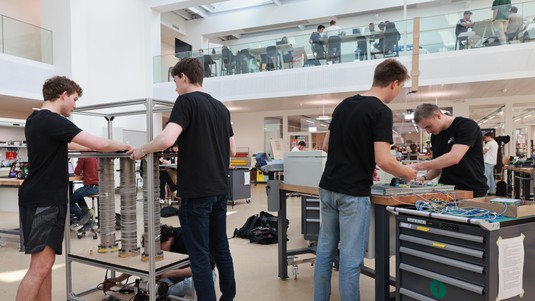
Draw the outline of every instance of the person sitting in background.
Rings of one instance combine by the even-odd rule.
[[[172,270],[162,274],[160,282],[164,282],[169,286],[167,294],[174,296],[182,297],[192,295],[193,286],[192,283],[192,271],[190,266],[183,268]],[[164,251],[183,254],[188,254],[186,249],[183,235],[181,227],[173,227],[166,225],[160,225],[160,249]],[[104,291],[108,291],[115,286],[123,286],[119,283],[130,277],[130,274],[122,274],[116,277],[107,279],[104,284]],[[213,274],[214,284],[216,279],[216,275],[214,271]],[[211,260],[212,270],[215,266],[215,263]]]
[[[508,42],[517,39],[521,42],[523,42],[523,37],[522,33],[523,27],[523,20],[522,16],[518,13],[518,8],[514,6],[510,8],[509,15],[509,20],[505,34]]]
[[[99,178],[98,171],[99,163],[96,158],[79,158],[75,170],[75,175],[83,177],[83,186],[75,190],[70,199],[70,211],[77,219],[77,221],[71,221],[82,226],[87,224],[92,216],[84,197],[92,195],[99,195]]]
[[[399,151],[399,147],[396,145],[392,145],[390,150],[392,155],[396,158],[397,161],[401,161],[402,155],[403,154]]]
[[[411,150],[408,154],[408,159],[411,160],[416,160],[418,159],[418,155],[420,155],[420,153],[418,151],[418,146],[415,144],[411,144],[410,146],[410,150]]]
[[[176,157],[160,157],[160,164],[163,165],[159,170],[160,186],[160,202],[163,203],[166,198],[166,184],[173,193],[177,190],[177,185],[175,180],[173,180],[173,177],[176,177],[176,172],[173,170],[167,167],[167,165],[176,164]],[[164,151],[164,153],[176,153],[178,150],[178,146],[175,145],[170,148]]]
[[[468,37],[459,37],[460,34],[467,32],[469,28],[473,28],[474,24],[470,19],[472,12],[470,11],[465,11],[462,18],[457,22],[455,30],[455,34],[457,38],[458,44],[459,42],[459,49],[464,49],[468,47]]]
[[[303,151],[305,149],[306,145],[307,144],[303,141],[299,141],[299,143],[294,147],[293,147],[291,151],[293,152],[298,151]]]

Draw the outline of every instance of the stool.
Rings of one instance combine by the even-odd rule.
[[[97,239],[98,237],[98,231],[97,214],[98,210],[95,210],[95,198],[97,201],[97,207],[98,205],[99,199],[99,195],[97,194],[93,194],[95,195],[89,195],[85,197],[91,198],[91,204],[93,212],[91,219],[91,223],[89,228],[86,228],[83,224],[82,228],[77,231],[77,238],[80,239],[85,236],[86,232],[89,231],[93,233],[93,236],[92,234],[93,239]]]

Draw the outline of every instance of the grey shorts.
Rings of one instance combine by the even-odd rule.
[[[37,207],[25,207],[19,206],[19,211],[21,230],[23,234],[23,243],[25,250],[25,254],[32,254],[40,252],[47,246],[48,246],[55,250],[56,255],[62,254],[62,244],[64,236],[67,207],[66,205],[59,205],[61,206]]]

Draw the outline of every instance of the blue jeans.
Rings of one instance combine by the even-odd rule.
[[[338,248],[340,249],[339,256],[339,288],[341,301],[354,301],[360,299],[359,282],[360,268],[362,264],[367,243],[370,218],[370,197],[357,197],[334,192],[320,188],[321,210],[321,223],[316,254],[314,277],[314,301],[328,301],[331,293],[331,279],[333,264]]]
[[[493,173],[495,164],[493,165],[489,163],[484,163],[484,173],[487,179],[487,185],[489,186],[489,190],[488,193],[494,194],[496,193],[496,189],[494,177]]]
[[[182,198],[179,210],[179,216],[180,224],[183,230],[185,243],[188,253],[193,276],[194,284],[198,297],[198,301],[214,301],[216,300],[214,283],[210,261],[210,254],[214,258],[219,274],[219,284],[222,294],[220,300],[224,301],[229,300],[233,300],[236,294],[236,286],[234,274],[233,262],[228,243],[226,227],[227,199],[225,195],[197,198]]]
[[[176,283],[173,283],[169,278],[165,278],[161,279],[162,282],[166,282],[169,286],[168,294],[171,295],[181,297],[187,296],[191,296],[193,287],[192,282],[192,277],[188,277],[181,281]],[[216,278],[216,274],[217,273],[213,272],[213,281],[215,282]]]
[[[99,193],[99,185],[89,185],[78,188],[71,197],[70,202],[70,213],[76,215],[80,219],[83,215],[83,209],[87,209],[88,206],[84,198],[85,197],[90,195],[94,195]]]

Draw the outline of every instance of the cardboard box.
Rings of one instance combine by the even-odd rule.
[[[474,207],[483,208],[503,215],[509,217],[515,217],[515,218],[528,216],[535,215],[535,202],[531,201],[523,201],[523,204],[519,206],[507,206],[502,204],[496,203],[491,203],[491,200],[498,198],[502,198],[504,197],[489,196],[487,197],[476,198],[470,199],[466,199],[459,202],[459,207]]]

